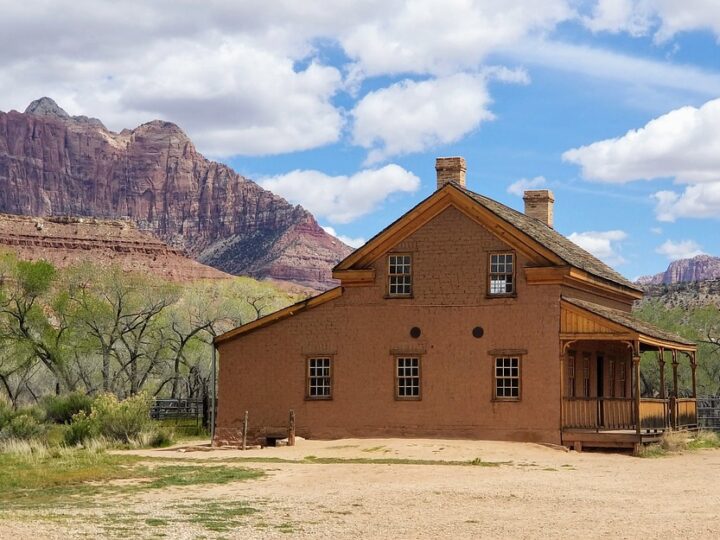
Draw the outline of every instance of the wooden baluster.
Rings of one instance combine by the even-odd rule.
[[[640,356],[634,352],[632,359],[634,378],[635,407],[636,429],[638,436],[641,432],[640,403]],[[639,346],[636,350],[639,351]]]

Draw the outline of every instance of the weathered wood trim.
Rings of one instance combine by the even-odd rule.
[[[374,268],[367,268],[365,269],[357,269],[335,270],[332,273],[332,277],[341,281],[342,286],[352,287],[353,286],[364,286],[373,285],[376,277]]]
[[[219,336],[214,339],[214,343],[216,346],[226,341],[246,334],[250,332],[264,327],[304,311],[325,303],[340,297],[343,293],[342,287],[336,287],[321,294],[302,301],[234,329]]]

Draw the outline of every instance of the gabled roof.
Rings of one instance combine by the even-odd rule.
[[[550,250],[567,263],[591,274],[631,289],[642,292],[641,288],[633,283],[585,250],[577,245],[561,234],[538,219],[533,218],[493,200],[461,187],[455,187],[502,219],[508,222]]]
[[[682,349],[687,349],[694,350],[696,344],[689,340],[673,333],[662,330],[650,324],[635,317],[630,313],[600,305],[590,302],[563,296],[562,300],[605,319],[637,333],[641,335],[641,342],[643,337],[652,338],[665,342],[669,345],[673,344],[685,346]]]
[[[452,183],[448,183],[373,237],[364,245],[337,264],[334,270],[348,270],[366,253],[372,252],[375,247],[394,230],[406,228],[407,221],[416,218],[434,199],[450,195],[463,198],[488,211],[497,218],[508,224],[523,235],[551,252],[558,260],[608,282],[636,292],[643,292],[641,288],[631,282],[604,263],[541,221],[517,211],[498,202]]]

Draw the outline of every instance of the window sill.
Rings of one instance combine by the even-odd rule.
[[[422,398],[419,396],[413,396],[407,397],[395,396],[395,400],[398,401],[421,401]]]
[[[522,400],[518,397],[519,398],[509,397],[495,397],[490,401],[497,402],[519,402]]]
[[[332,396],[322,397],[309,396],[305,396],[305,401],[332,401],[333,397]]]
[[[413,299],[415,295],[409,294],[411,295],[392,295],[386,294],[385,296],[384,294],[384,299],[394,299],[392,300],[399,299]]]
[[[484,298],[488,299],[517,298],[517,293],[509,293],[505,294],[486,294]]]

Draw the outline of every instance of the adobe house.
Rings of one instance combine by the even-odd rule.
[[[219,359],[219,403],[214,444],[239,440],[245,411],[249,413],[248,440],[270,443],[287,436],[289,411],[295,411],[297,435],[308,438],[379,437],[435,437],[545,442],[573,446],[635,446],[657,438],[664,429],[696,425],[696,400],[677,398],[677,370],[680,360],[689,359],[695,381],[695,344],[634,319],[630,307],[644,293],[635,285],[553,229],[553,194],[546,190],[525,192],[525,214],[466,189],[466,166],[463,157],[437,158],[437,190],[338,264],[332,274],[342,285],[216,337]],[[655,350],[663,379],[660,396],[646,399],[640,395],[640,353]],[[669,354],[672,367],[672,389],[666,395],[665,362]]]

